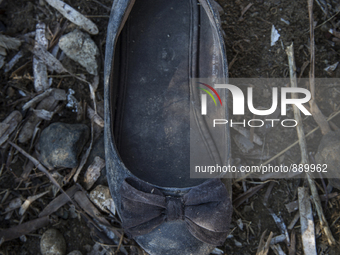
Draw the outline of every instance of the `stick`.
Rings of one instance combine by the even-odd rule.
[[[313,200],[318,214],[321,227],[325,233],[328,239],[328,242],[331,246],[336,244],[334,237],[333,237],[323,212],[319,195],[317,189],[310,173],[311,172],[307,172],[306,175],[313,197]],[[308,160],[307,147],[304,133],[302,125],[302,121],[299,109],[294,105],[293,107],[295,120],[297,121],[297,131],[301,152],[301,164],[308,164]],[[297,87],[296,70],[294,55],[293,44],[292,45],[287,47],[286,52],[288,56],[290,75],[291,87]],[[292,98],[297,98],[297,95],[294,93],[292,93]]]
[[[267,255],[269,250],[271,240],[273,236],[273,232],[270,232],[270,234],[266,242],[265,241],[265,235],[267,231],[266,229],[261,236],[260,242],[258,247],[256,255]]]
[[[308,164],[308,161],[307,146],[304,133],[302,124],[302,120],[299,109],[294,104],[293,108],[294,112],[294,117],[297,122],[297,131],[301,154],[301,163],[304,164]],[[293,42],[291,45],[287,47],[286,52],[288,57],[290,76],[291,87],[293,88],[297,88],[296,66],[295,65],[294,53]],[[296,93],[292,93],[291,97],[297,100],[298,96]]]
[[[37,168],[46,175],[49,179],[63,194],[73,203],[73,201],[70,197],[61,187],[58,183],[51,175],[45,167],[36,159],[30,155],[25,151],[17,145],[13,143],[10,141],[7,142],[14,147],[17,150],[31,161],[33,162],[36,167]]]
[[[314,119],[320,127],[323,135],[324,135],[331,131],[331,130],[327,121],[325,117],[320,110],[317,105],[315,101],[315,50],[314,29],[313,8],[313,0],[307,0],[308,2],[309,21],[310,25],[310,69],[309,78],[310,88],[312,100],[309,102],[312,114]]]
[[[308,193],[307,188],[303,187],[299,187],[298,189],[299,205],[300,220],[301,226],[301,231],[302,239],[304,254],[313,255],[317,255],[316,247],[315,234],[314,224],[311,204],[310,202]]]
[[[43,172],[56,187],[63,193],[66,197],[79,211],[83,213],[83,214],[96,228],[100,229],[96,223],[83,212],[83,211],[73,199],[64,191],[58,183],[52,176],[44,166],[36,159],[30,155],[25,151],[17,145],[13,143],[10,141],[7,142],[11,145],[26,157],[31,161],[33,162],[37,169],[38,169]]]

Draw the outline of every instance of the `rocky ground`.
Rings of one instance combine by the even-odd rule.
[[[103,139],[103,64],[105,52],[106,29],[112,0],[70,0],[65,2],[94,22],[99,29],[96,35],[92,29],[85,31],[67,20],[44,0],[14,1],[0,0],[0,34],[17,40],[11,41],[11,48],[0,52],[0,164],[0,236],[5,236],[0,242],[0,254],[144,254],[134,241],[121,236],[119,221],[114,214],[114,205],[109,195],[105,173],[105,161]],[[298,77],[308,78],[310,67],[310,43],[308,5],[306,0],[289,1],[275,0],[218,0],[223,10],[221,14],[231,78],[289,78],[289,67],[285,49],[294,41],[294,51]],[[233,229],[224,246],[214,250],[214,254],[256,254],[262,240],[267,241],[271,232],[276,244],[270,248],[268,254],[304,254],[301,233],[302,222],[297,219],[300,214],[297,200],[301,198],[302,187],[310,187],[304,175],[293,179],[265,179],[250,178],[237,181],[233,184],[234,210],[232,225]],[[340,38],[336,31],[340,29],[340,6],[336,0],[319,1],[314,2],[315,40],[315,77],[320,78],[340,78],[340,70],[337,66],[340,50]],[[258,165],[270,159],[295,142],[298,138],[295,129],[288,130],[279,125],[273,128],[249,130],[258,136],[262,146],[252,143],[232,128],[232,155],[235,166]],[[338,132],[325,135],[320,130],[312,131],[319,125],[313,118],[303,116],[303,128],[306,133],[313,131],[306,139],[308,152],[319,161],[325,161],[334,167],[338,168]],[[322,208],[335,240],[339,242],[340,236],[338,184],[335,179],[330,181],[325,178],[316,180],[317,190],[323,199]],[[326,118],[339,111],[340,89],[338,84],[323,83],[315,88],[315,101]],[[321,228],[314,202],[312,212],[318,254],[339,254],[340,248],[336,245],[330,245],[327,237]],[[32,55],[37,53],[32,40],[39,40],[63,64],[51,70]],[[274,165],[299,163],[301,159],[299,145],[287,150],[270,163]],[[265,84],[254,89],[255,99],[259,106],[270,107],[271,85]],[[52,177],[76,203],[68,203],[67,199],[51,181]],[[35,86],[34,73],[47,71],[49,75]],[[340,127],[340,117],[334,117],[330,126],[333,131]],[[29,160],[30,155],[40,161],[43,165],[36,166]],[[20,59],[11,67],[10,62],[19,52]],[[9,139],[21,147],[15,148],[8,144]],[[319,156],[315,155],[323,138]],[[90,90],[95,91],[95,106]],[[321,155],[324,149],[330,158]],[[38,33],[43,29],[46,23],[46,33]],[[38,97],[47,87],[52,88]],[[59,68],[65,68],[67,72],[59,72]],[[247,119],[254,118],[248,111]],[[292,110],[287,114],[294,119]],[[286,232],[291,241],[287,243]],[[20,152],[20,148],[28,153]]]

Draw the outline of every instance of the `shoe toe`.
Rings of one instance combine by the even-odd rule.
[[[159,226],[149,233],[142,236],[135,237],[135,239],[140,246],[147,252],[151,255],[179,255],[177,254],[186,255],[192,254],[196,255],[200,255],[209,254],[215,247],[200,241],[193,236],[191,234],[188,230],[184,221],[172,221],[170,222],[165,222]]]

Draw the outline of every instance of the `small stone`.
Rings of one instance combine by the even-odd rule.
[[[10,98],[14,96],[15,95],[15,91],[12,87],[8,87],[7,92],[7,97]]]
[[[88,190],[93,186],[96,181],[97,181],[101,174],[101,169],[105,167],[105,160],[97,156],[96,156],[93,162],[87,169],[85,173],[84,179],[85,189]]]
[[[85,163],[84,169],[87,169],[97,156],[103,159],[105,159],[105,155],[104,136],[102,135],[96,139],[94,143],[91,151],[86,164]],[[96,182],[96,184],[100,184],[105,186],[109,186],[108,185],[106,174],[106,169],[105,167],[101,169],[101,173],[99,178]],[[100,111],[99,106],[97,110],[100,115]]]
[[[58,209],[56,213],[57,216],[65,220],[68,219],[69,214],[67,210],[64,210],[62,207]]]
[[[78,214],[77,213],[74,205],[70,205],[69,211],[70,217],[71,218],[73,219],[78,217]]]
[[[66,244],[65,240],[63,236],[58,230],[54,229],[48,229],[43,235],[40,242],[40,248],[42,255],[62,255],[66,254]]]
[[[76,250],[73,251],[67,254],[68,255],[82,255],[82,253],[80,251]]]
[[[112,198],[108,187],[102,185],[98,185],[97,187],[90,192],[90,200],[98,207],[103,211],[106,211],[104,212],[115,214],[115,204]]]
[[[235,244],[237,247],[242,248],[242,243],[238,242],[235,238],[234,240]]]
[[[243,231],[243,224],[242,219],[238,219],[236,222],[241,231]]]
[[[90,133],[89,129],[86,125],[82,124],[68,124],[56,122],[51,125],[42,131],[39,143],[39,148],[42,162],[55,168],[59,167],[72,168],[76,167],[78,164],[78,157],[83,147],[86,143],[89,138]]]
[[[340,162],[340,130],[330,132],[323,136],[319,145],[317,154],[315,156],[317,167],[321,167],[321,170],[326,177],[329,178],[329,183],[335,188],[340,189],[340,174],[339,170]],[[327,172],[323,172],[324,168]]]
[[[23,236],[20,236],[20,240],[23,242],[26,242],[27,241],[27,237],[25,235],[21,235]]]
[[[97,46],[88,34],[84,33],[77,29],[74,30],[74,31],[65,35],[60,38],[59,42],[59,46],[65,53],[68,57],[77,62],[84,67],[85,67],[88,72],[93,75],[98,75],[98,69],[97,58],[99,55],[99,51]]]

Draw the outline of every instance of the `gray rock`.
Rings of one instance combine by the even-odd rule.
[[[339,169],[340,165],[340,130],[334,132],[330,132],[323,136],[319,145],[317,154],[315,156],[316,163],[322,165],[327,164],[327,172],[322,173],[328,178],[331,185],[336,188],[340,190],[340,173]],[[322,170],[325,166],[321,166]]]
[[[66,244],[65,240],[63,236],[58,230],[54,229],[48,229],[42,236],[40,243],[40,248],[42,255],[65,255],[66,253]]]
[[[114,202],[111,196],[109,188],[107,186],[99,185],[91,191],[89,197],[92,202],[99,208],[103,211],[107,213],[111,213],[115,215],[116,209],[115,203]]]
[[[67,254],[68,255],[82,255],[82,253],[80,251],[76,250],[73,251]]]
[[[76,29],[74,31],[65,35],[60,38],[59,42],[59,46],[64,52],[68,57],[77,62],[84,67],[85,67],[88,72],[93,75],[97,75],[98,71],[97,56],[99,56],[99,52],[98,48],[94,42],[88,34],[82,32]]]
[[[57,216],[66,220],[68,219],[69,214],[67,210],[63,210],[65,209],[63,207],[59,208],[56,212],[56,214]]]
[[[84,167],[84,169],[87,169],[89,165],[93,162],[96,156],[101,157],[99,158],[105,159],[104,137],[104,136],[102,135],[95,140],[97,141],[95,141],[90,154],[88,158],[87,162]],[[101,185],[108,186],[106,174],[106,169],[105,167],[101,169],[101,174],[99,178],[96,182],[97,185]]]
[[[49,165],[55,168],[59,167],[72,168],[76,167],[78,164],[78,157],[83,147],[86,143],[88,141],[90,132],[88,127],[83,124],[72,124],[58,123],[54,123],[42,131],[39,143],[39,148],[41,156],[42,163]]]

